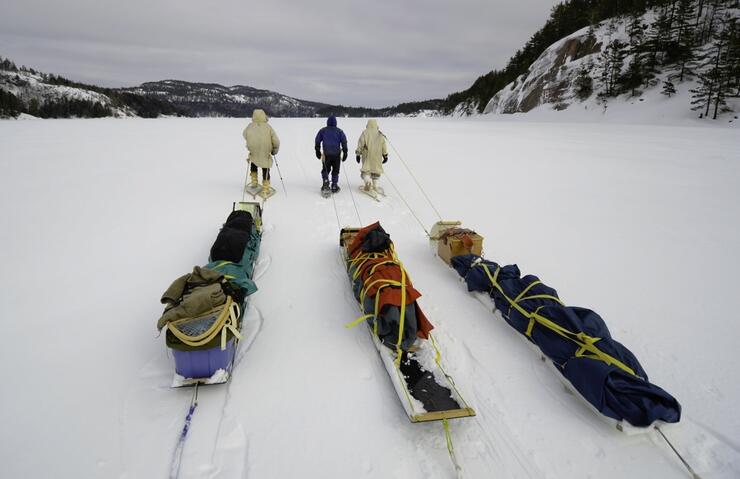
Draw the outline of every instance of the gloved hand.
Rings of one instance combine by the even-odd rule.
[[[341,161],[344,162],[347,158],[348,154],[347,151],[343,151],[342,154]]]
[[[360,163],[361,159],[360,155],[356,155],[356,160],[358,164]]]
[[[321,154],[319,149],[315,149],[315,154],[317,159],[321,159]]]
[[[388,155],[386,153],[384,156],[383,154],[383,159],[382,163],[384,164],[387,163],[388,159]]]

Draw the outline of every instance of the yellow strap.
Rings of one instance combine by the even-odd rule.
[[[433,335],[429,332],[429,337],[431,341],[433,347],[435,351],[435,363],[439,366],[441,366],[440,361],[441,363],[441,354],[435,339]]]
[[[367,314],[360,317],[355,320],[345,324],[345,328],[350,329],[355,327],[362,323],[368,319],[374,317],[374,315],[372,314]]]
[[[397,264],[394,260],[390,259],[380,262],[379,262],[372,266],[370,270],[369,276],[372,276],[375,272],[378,267],[382,265],[389,264]]]
[[[387,255],[380,253],[366,253],[349,260],[350,267],[355,265],[356,269],[353,274],[353,280],[356,280],[359,276],[363,265],[368,261],[372,259],[376,259],[382,257],[386,257]]]
[[[519,301],[524,301],[532,299],[549,299],[554,301],[561,305],[561,306],[565,306],[565,304],[558,298],[552,295],[544,294],[535,294],[537,295],[533,295],[520,298]]]
[[[401,343],[402,345],[404,328],[406,307],[406,275],[405,268],[399,263],[401,271],[401,302],[399,324],[398,339],[396,347],[397,356],[396,361],[396,365],[400,367],[400,363],[402,354]]]
[[[377,284],[379,284],[382,286],[375,293],[377,297],[381,288],[385,286],[402,286],[401,282],[395,280],[382,278],[373,281],[367,285],[365,285],[361,291],[360,298],[360,303],[364,305],[364,301],[367,291]]]
[[[528,326],[525,332],[525,334],[526,336],[531,338],[532,333],[535,322],[534,318],[529,318],[529,321]]]
[[[538,281],[534,281],[531,283],[523,290],[521,292],[514,300],[514,302],[518,303],[525,294],[533,287],[538,284],[541,284],[541,281],[537,280]]]
[[[236,339],[236,342],[240,341],[243,337],[236,327],[239,315],[239,306],[235,303],[233,305],[234,307],[229,309],[229,317],[222,330],[221,331],[221,350],[226,350],[227,331],[230,330]]]
[[[505,294],[501,286],[497,283],[496,279],[501,268],[499,266],[493,275],[487,265],[483,263],[476,264],[483,268],[492,284],[510,304],[514,308],[524,316],[530,320],[527,330],[527,335],[531,337],[531,333],[535,322],[544,326],[561,336],[574,342],[579,346],[580,355],[577,354],[578,357],[583,356],[585,352],[591,353],[591,357],[602,361],[610,365],[613,365],[634,376],[637,376],[634,370],[622,362],[610,355],[600,350],[594,345],[602,338],[593,338],[582,332],[574,333],[561,326],[549,319],[535,312],[531,313],[527,311]]]

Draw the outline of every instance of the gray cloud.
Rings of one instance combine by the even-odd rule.
[[[555,0],[522,0],[502,5],[489,0],[378,0],[372,3],[343,0],[206,1],[180,0],[111,2],[102,0],[4,0],[0,22],[0,54],[38,69],[105,86],[127,86],[166,78],[255,86],[310,100],[366,106],[387,106],[398,102],[442,97],[469,86],[477,76],[504,65],[510,56],[544,23]]]

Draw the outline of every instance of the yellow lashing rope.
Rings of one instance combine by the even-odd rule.
[[[455,454],[454,447],[451,436],[448,419],[443,417],[443,425],[448,452],[455,468],[457,477],[460,477],[462,470],[458,462]]]
[[[227,301],[223,307],[216,308],[202,316],[206,316],[220,310],[219,316],[209,329],[197,336],[189,336],[178,329],[177,326],[186,322],[190,321],[195,318],[184,318],[167,324],[168,330],[178,339],[185,344],[192,347],[200,347],[210,342],[221,332],[221,350],[225,350],[227,337],[229,330],[239,341],[243,338],[237,327],[238,318],[240,313],[238,304],[234,303],[231,297],[227,296]]]
[[[576,353],[576,357],[586,356],[586,353],[590,353],[588,357],[600,360],[610,365],[613,365],[634,376],[638,377],[634,370],[622,362],[610,355],[602,351],[594,345],[602,338],[594,338],[582,332],[575,333],[561,326],[549,319],[539,314],[540,306],[535,312],[529,312],[522,308],[518,303],[507,296],[497,281],[497,277],[501,267],[498,267],[493,275],[486,264],[480,263],[475,265],[484,269],[493,287],[497,289],[502,296],[509,302],[510,308],[514,308],[521,314],[529,320],[529,325],[525,334],[530,338],[535,324],[539,324],[549,329],[559,335],[577,344],[579,348]]]
[[[397,357],[395,363],[398,369],[402,356],[402,352],[401,345],[403,340],[406,306],[406,275],[404,267],[399,263],[401,271],[401,302],[399,322],[398,340],[397,342],[396,349]]]

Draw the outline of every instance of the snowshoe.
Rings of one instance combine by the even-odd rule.
[[[275,188],[269,187],[266,189],[263,188],[256,194],[265,200],[273,196],[276,192]]]
[[[262,186],[258,184],[255,186],[251,185],[253,184],[248,184],[245,188],[245,193],[251,195],[253,199],[254,198],[262,192]]]
[[[367,189],[363,186],[359,186],[359,191],[369,196],[375,200],[379,202],[380,200],[376,191],[372,189]]]
[[[339,185],[332,185],[331,189],[331,193],[338,193],[341,189]]]
[[[325,181],[322,186],[321,189],[321,193],[322,197],[327,198],[331,195],[331,191],[329,186],[329,182]]]

